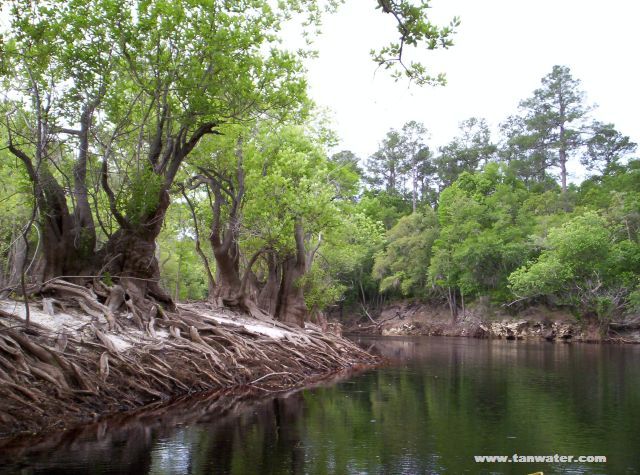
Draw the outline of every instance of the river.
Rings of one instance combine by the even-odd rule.
[[[432,337],[392,338],[361,338],[358,343],[390,359],[388,364],[376,369],[341,377],[318,386],[278,396],[265,395],[259,401],[243,395],[215,397],[196,396],[168,407],[161,405],[132,415],[112,418],[74,430],[37,438],[22,438],[0,447],[0,473],[93,474],[418,474],[525,474],[542,471],[546,474],[640,474],[640,346],[593,345]],[[475,462],[474,455],[558,456],[552,463]],[[606,456],[606,463],[562,462],[560,456]]]

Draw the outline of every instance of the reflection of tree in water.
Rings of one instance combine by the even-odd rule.
[[[159,404],[155,407],[130,415],[115,416],[100,422],[64,432],[54,433],[39,437],[26,437],[0,442],[0,470],[16,471],[27,467],[35,473],[60,474],[91,473],[173,474],[178,473],[202,474],[253,473],[303,473],[305,460],[303,433],[303,395],[299,392],[257,400],[254,390],[238,394],[228,393],[209,396],[196,396],[170,404]],[[345,378],[345,373],[335,378]]]
[[[301,393],[294,393],[285,397],[277,398],[255,406],[235,418],[226,418],[214,424],[199,429],[200,437],[197,442],[190,473],[201,474],[258,473],[262,474],[277,473],[289,473],[293,474],[304,473],[305,454],[302,439],[302,414],[304,401]]]
[[[473,454],[492,453],[582,453],[605,454],[610,458],[605,471],[602,466],[590,468],[611,473],[621,473],[628,467],[638,467],[640,462],[630,448],[640,446],[640,430],[632,424],[640,415],[640,348],[591,345],[577,345],[439,338],[363,338],[359,343],[394,361],[395,365],[357,378],[370,396],[370,401],[353,398],[336,405],[350,420],[350,433],[332,431],[336,447],[364,445],[370,449],[365,454],[353,449],[347,456],[358,468],[370,472],[392,470],[410,458],[418,459],[421,470],[452,473],[460,473],[469,469]],[[340,388],[334,393],[327,389],[321,399],[340,399]],[[341,417],[324,410],[323,418],[334,417],[337,424]],[[371,466],[371,454],[380,455],[379,464]],[[307,419],[314,418],[314,410],[307,410]],[[427,464],[436,457],[435,466]],[[546,467],[553,473],[559,468]]]
[[[16,438],[0,442],[0,471],[16,471],[28,467],[30,473],[64,474],[87,473],[155,473],[159,474],[188,473],[232,473],[245,464],[253,470],[238,473],[252,473],[257,466],[269,467],[273,463],[287,463],[294,474],[304,458],[300,441],[300,428],[295,423],[301,419],[302,397],[298,392],[275,400],[273,396],[256,403],[254,391],[239,394],[217,394],[210,396],[196,396],[170,404],[162,404],[128,415],[115,416],[98,423],[63,432],[56,432],[42,436]]]
[[[49,467],[33,473],[105,473],[108,466],[111,473],[200,474],[460,473],[473,471],[473,454],[600,454],[609,456],[607,466],[590,467],[598,472],[625,473],[626,467],[640,467],[634,448],[640,446],[640,431],[636,425],[640,415],[640,348],[442,339],[385,339],[375,343],[377,350],[385,356],[400,355],[404,360],[322,387],[255,402],[248,401],[248,394],[212,399],[196,396],[186,401],[89,426],[73,434],[65,433],[0,447],[0,467],[4,459],[11,460],[13,469],[28,457],[35,467]],[[519,473],[532,473],[543,468],[518,465]],[[546,466],[543,471],[558,472],[558,467]]]

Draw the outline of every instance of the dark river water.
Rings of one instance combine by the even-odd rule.
[[[548,474],[640,474],[640,347],[474,340],[473,339],[423,338],[361,338],[360,344],[391,359],[390,363],[378,369],[340,377],[322,385],[275,397],[266,395],[257,402],[245,395],[210,397],[198,396],[167,406],[163,404],[127,417],[120,416],[74,430],[35,439],[23,439],[0,445],[0,473],[93,474],[433,474],[528,474],[538,471]],[[503,463],[475,462],[474,455],[523,456],[606,456],[606,463],[571,462]]]

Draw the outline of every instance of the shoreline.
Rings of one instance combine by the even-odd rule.
[[[135,327],[126,315],[118,315],[119,331],[108,330],[106,321],[74,309],[64,309],[51,315],[36,303],[30,304],[31,326],[25,329],[23,303],[0,299],[0,440],[22,435],[34,435],[73,428],[111,416],[123,414],[162,402],[169,403],[182,397],[219,391],[255,392],[256,396],[300,388],[332,376],[338,372],[376,364],[379,360],[345,339],[309,324],[303,329],[272,321],[260,320],[203,302],[179,305],[176,313],[163,318],[152,319],[144,330]]]
[[[41,432],[37,434],[19,434],[8,437],[0,438],[0,467],[18,472],[23,462],[31,460],[34,455],[49,454],[67,451],[78,443],[87,445],[91,449],[78,455],[88,463],[94,451],[101,453],[103,447],[114,441],[124,441],[128,444],[149,443],[153,435],[159,436],[171,433],[178,427],[187,425],[207,423],[213,419],[219,422],[231,419],[241,414],[267,406],[275,400],[298,398],[301,391],[330,385],[368,370],[367,366],[340,370],[332,374],[309,379],[303,386],[287,390],[266,393],[256,388],[233,388],[182,396],[166,401],[157,402],[127,412],[114,414],[102,417],[98,420],[77,425],[64,430]]]
[[[447,308],[412,302],[397,302],[387,306],[376,320],[345,326],[344,334],[356,336],[441,336],[489,339],[576,342],[591,343],[640,344],[640,325],[627,328],[610,329],[604,336],[597,322],[588,320],[578,321],[568,313],[542,308],[531,308],[514,317],[481,308],[470,309],[453,322]]]

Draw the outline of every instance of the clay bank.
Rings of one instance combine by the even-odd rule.
[[[640,318],[629,319],[624,322],[608,322],[605,326],[600,322],[588,318],[578,319],[570,313],[544,307],[532,307],[511,316],[505,312],[479,305],[459,313],[456,318],[452,320],[448,307],[405,301],[386,305],[377,318],[361,317],[346,327],[346,331],[352,334],[393,336],[414,335],[489,338],[512,340],[541,340],[567,342],[583,342],[640,343]]]

